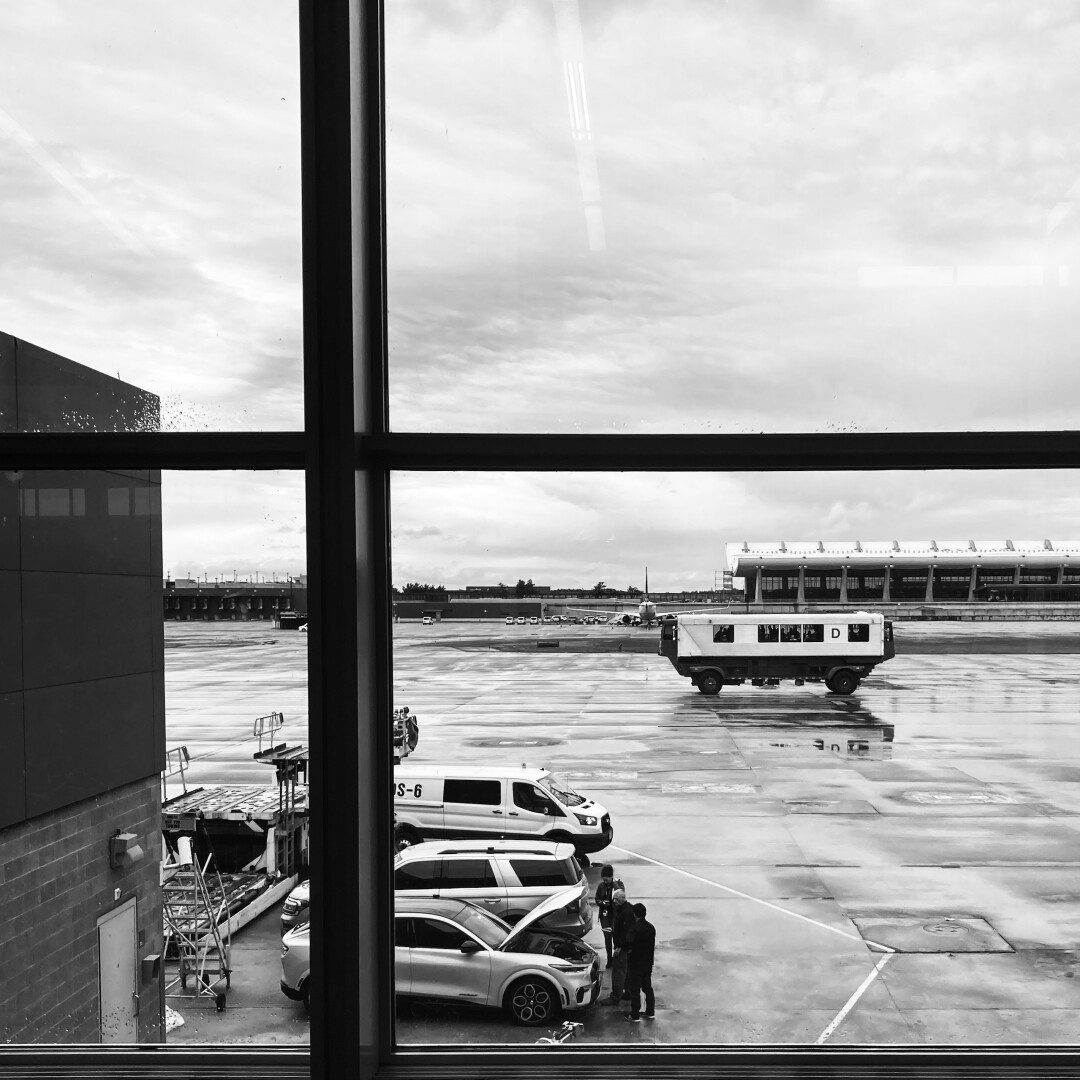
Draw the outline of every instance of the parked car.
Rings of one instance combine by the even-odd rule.
[[[515,620],[513,616],[505,616],[505,625],[513,625]]]
[[[518,616],[515,622],[519,625],[525,625],[526,621],[525,616]]]
[[[540,621],[539,617],[535,616],[531,616],[528,622],[532,625],[539,625]]]
[[[281,932],[283,936],[289,931],[302,923],[307,923],[309,919],[310,896],[309,881],[305,880],[294,887],[288,895],[283,905],[281,917]]]
[[[289,930],[283,937],[280,956],[281,969],[280,986],[284,994],[292,1000],[302,1000],[306,1009],[310,1010],[310,926],[306,922]]]
[[[442,898],[395,896],[395,981],[397,994],[504,1009],[516,1023],[527,1026],[548,1025],[563,1012],[579,1012],[594,1004],[600,995],[600,967],[597,952],[578,938],[556,931],[539,929],[536,924],[552,911],[573,900],[576,889],[552,895],[513,927],[473,903]]]
[[[434,620],[432,616],[422,616],[422,625],[429,626],[434,624]]]
[[[583,938],[594,925],[587,879],[575,856],[573,844],[537,840],[456,839],[423,842],[399,851],[394,862],[394,880],[396,896],[455,898],[474,903],[513,926],[553,894],[576,888],[575,895],[563,906],[552,910],[542,921],[543,929],[554,929]]]

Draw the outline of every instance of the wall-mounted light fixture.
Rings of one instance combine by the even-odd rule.
[[[144,852],[135,834],[118,831],[109,840],[109,851],[110,867],[115,870],[126,869],[132,866],[144,857]]]

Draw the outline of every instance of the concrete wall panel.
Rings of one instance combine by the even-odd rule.
[[[67,431],[156,431],[161,423],[158,397],[119,380],[61,357],[29,342],[15,340],[15,360],[18,397],[17,430],[26,432]]]
[[[117,473],[99,472],[31,472],[24,475],[21,525],[22,565],[24,570],[63,570],[78,572],[150,576],[161,582],[160,552],[154,534],[160,531],[160,503],[148,481]]]
[[[26,780],[28,816],[35,816],[160,773],[163,764],[157,752],[154,683],[151,673],[142,675],[49,687],[23,693],[26,731]]]
[[[0,694],[0,745],[5,749],[0,755],[0,828],[25,819],[24,730],[22,694]]]
[[[14,571],[0,569],[0,666],[0,694],[21,690],[23,686],[23,656],[21,614],[21,575]],[[9,749],[5,747],[3,754],[9,753]]]
[[[152,617],[160,612],[160,587],[155,579],[109,575],[39,572],[22,575],[24,682],[25,689],[150,672],[162,668],[162,649],[154,650],[162,619]]]
[[[9,569],[17,569],[20,565],[20,502],[21,496],[17,472],[0,471],[0,570]]]
[[[0,334],[0,433],[11,433],[17,431],[17,401],[15,371],[15,339],[8,334]]]

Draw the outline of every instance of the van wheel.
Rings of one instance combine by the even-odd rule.
[[[703,694],[711,696],[719,693],[723,684],[719,675],[715,672],[704,672],[699,676],[697,684],[699,691]]]
[[[840,695],[849,695],[855,691],[859,685],[860,679],[856,673],[847,669],[841,669],[830,676],[826,681],[827,688],[834,693]]]
[[[560,1011],[558,998],[552,986],[544,979],[536,976],[519,979],[509,988],[505,1001],[505,1005],[515,1022],[523,1026],[537,1026],[549,1023],[558,1018]]]
[[[422,842],[422,837],[418,831],[413,827],[409,825],[401,825],[396,827],[395,832],[395,849],[398,851]]]

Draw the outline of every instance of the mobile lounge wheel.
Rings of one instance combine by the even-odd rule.
[[[551,984],[539,977],[531,976],[520,979],[510,986],[506,996],[506,1008],[516,1023],[525,1026],[537,1026],[548,1023],[558,1018],[559,1012],[558,998]]]
[[[849,669],[841,669],[832,673],[826,680],[826,685],[829,690],[839,695],[849,695],[855,691],[859,685],[860,680],[858,675]]]
[[[721,677],[716,671],[708,671],[703,673],[698,677],[697,684],[699,691],[703,694],[712,696],[719,693],[723,684]]]

